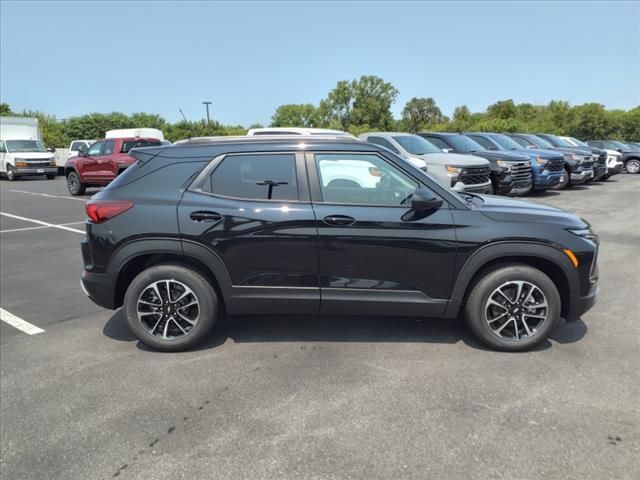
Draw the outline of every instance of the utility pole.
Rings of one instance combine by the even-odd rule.
[[[206,106],[207,124],[207,128],[210,129],[210,120],[209,105],[213,104],[212,103],[211,101],[203,101],[202,104],[204,104]]]

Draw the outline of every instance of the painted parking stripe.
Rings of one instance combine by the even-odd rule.
[[[0,234],[2,233],[17,232],[27,231],[34,230],[50,228],[52,228],[48,226],[37,226],[33,227],[29,227],[10,229],[4,230],[0,230]],[[73,222],[61,224],[58,224],[58,226],[79,225],[85,223],[82,221],[78,222]]]
[[[34,335],[46,331],[20,318],[1,308],[0,309],[0,320],[29,335]]]
[[[48,227],[55,228],[85,235],[85,231],[76,229],[62,225],[53,224],[39,220],[15,215],[3,212],[0,212],[0,215],[15,219],[29,222],[41,225]]]
[[[86,199],[78,198],[67,196],[56,195],[44,193],[32,192],[20,190],[12,189],[10,189],[9,192],[19,193],[45,197],[70,200],[85,202],[88,200]]]

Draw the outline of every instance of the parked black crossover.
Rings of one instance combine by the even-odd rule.
[[[515,351],[529,348],[545,340],[561,317],[574,321],[596,301],[598,239],[583,219],[562,210],[511,199],[454,192],[383,147],[355,140],[332,137],[260,137],[194,139],[167,146],[132,150],[136,162],[87,204],[86,238],[81,242],[84,262],[83,289],[98,304],[111,309],[121,307],[132,330],[142,342],[157,349],[171,351],[192,347],[208,335],[223,307],[229,315],[263,313],[397,315],[455,318],[462,313],[477,336],[492,348]]]

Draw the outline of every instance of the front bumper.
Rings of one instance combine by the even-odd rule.
[[[594,174],[594,172],[591,168],[590,170],[585,170],[571,173],[570,177],[572,185],[573,184],[578,184],[583,183],[588,180],[593,178]]]
[[[58,170],[57,166],[47,166],[45,167],[15,167],[13,171],[15,176],[45,175],[46,174],[57,174]]]
[[[619,174],[623,171],[623,165],[624,164],[620,163],[613,166],[611,166],[607,167],[607,169],[606,173],[610,176],[614,175]]]
[[[483,184],[477,184],[465,185],[464,190],[466,192],[478,193],[483,194],[490,194],[492,191],[492,185],[491,180]]]
[[[534,176],[534,190],[545,190],[559,184],[562,180],[564,176],[564,170],[559,172],[555,172],[545,175],[540,175]]]
[[[567,321],[571,322],[579,320],[581,316],[593,307],[597,300],[598,286],[594,285],[589,293],[585,296],[571,296],[570,308],[567,314]]]

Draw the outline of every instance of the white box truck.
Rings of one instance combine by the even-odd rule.
[[[125,129],[111,130],[107,131],[105,137],[106,139],[119,138],[127,138],[131,137],[134,138],[138,137],[143,138],[150,138],[157,139],[162,141],[164,140],[164,136],[162,131],[158,129],[152,128],[131,128]]]
[[[54,179],[57,173],[56,161],[53,151],[44,147],[38,124],[38,119],[25,117],[0,117],[0,174],[6,176],[11,182],[20,176],[39,175],[46,175],[48,179]]]

